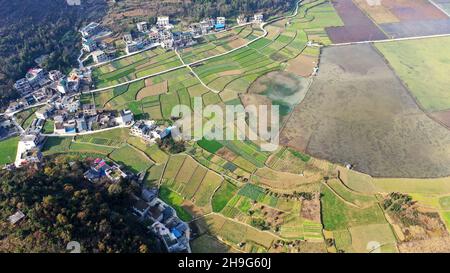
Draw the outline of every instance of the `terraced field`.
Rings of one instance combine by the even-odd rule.
[[[112,62],[98,67],[93,70],[92,75],[95,84],[97,88],[101,88],[111,86],[153,74],[180,66],[181,62],[173,51],[165,51],[160,48],[146,51],[124,58]]]

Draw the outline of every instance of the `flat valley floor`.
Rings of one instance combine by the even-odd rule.
[[[320,70],[303,102],[297,106],[281,134],[281,142],[316,157],[342,164],[353,164],[356,170],[378,177],[407,177],[424,178],[450,175],[450,132],[425,114],[418,106],[409,92],[373,46],[368,44],[324,48],[322,56]]]

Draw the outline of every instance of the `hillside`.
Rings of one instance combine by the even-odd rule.
[[[71,241],[76,241],[80,243],[83,252],[95,253],[114,252],[140,252],[155,251],[156,245],[142,224],[138,223],[136,218],[132,216],[130,206],[133,186],[127,180],[111,186],[107,185],[94,185],[88,181],[81,178],[86,167],[85,162],[70,162],[58,159],[51,163],[47,162],[43,168],[37,171],[32,168],[18,170],[14,172],[0,171],[0,252],[66,252],[66,245]],[[19,210],[26,216],[21,221],[13,225],[8,222],[8,218]]]
[[[49,69],[59,69],[66,72],[75,61],[80,47],[78,29],[85,22],[102,17],[106,11],[106,4],[104,0],[90,0],[79,6],[69,6],[65,0],[42,0],[38,1],[30,0],[13,1],[5,0],[0,0],[0,47],[0,105],[16,95],[12,87],[14,81],[23,76],[27,69],[35,65],[34,60],[42,55],[48,55],[48,59],[42,64]]]

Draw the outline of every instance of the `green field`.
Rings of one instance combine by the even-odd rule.
[[[448,76],[450,69],[450,49],[448,45],[450,42],[450,37],[443,37],[441,38],[435,38],[392,42],[384,43],[377,43],[376,47],[385,57],[398,75],[406,84],[414,96],[423,107],[429,111],[437,111],[450,109],[450,94],[447,87],[450,86],[450,77]]]
[[[212,201],[212,207],[214,212],[220,212],[226,205],[231,198],[235,195],[237,191],[237,187],[231,183],[227,181],[225,181],[215,193],[213,196]]]
[[[153,165],[153,162],[142,152],[137,151],[136,149],[129,145],[125,145],[120,148],[113,151],[109,156],[113,160],[118,163],[124,165],[134,172],[138,173],[146,170]]]
[[[373,224],[386,223],[383,212],[376,202],[372,206],[363,209],[352,206],[344,202],[327,187],[323,185],[321,194],[322,194],[321,202],[322,206],[322,215],[324,228],[331,231],[336,230],[340,230],[355,226]]]
[[[76,142],[87,143],[109,146],[114,147],[118,147],[122,144],[126,142],[129,137],[129,130],[124,128],[120,128],[118,129],[114,129],[98,133],[86,135],[78,136],[76,138]]]
[[[204,138],[201,140],[197,141],[197,144],[204,149],[211,153],[215,153],[220,149],[224,146],[223,145],[217,141],[213,140],[208,140]]]
[[[8,164],[14,162],[15,160],[17,149],[19,138],[20,137],[14,137],[4,140],[0,141],[0,155],[1,153],[0,160],[0,165]]]
[[[173,191],[172,191],[166,187],[162,186],[160,189],[159,194],[160,198],[167,203],[173,207],[177,213],[177,215],[181,220],[186,221],[190,221],[193,217],[182,207],[183,199],[180,195]]]
[[[181,61],[176,56],[175,52],[171,51],[165,52],[163,49],[159,48],[154,50],[150,50],[103,65],[93,70],[92,75],[97,88],[100,88],[110,86],[143,77],[173,68],[181,65]]]

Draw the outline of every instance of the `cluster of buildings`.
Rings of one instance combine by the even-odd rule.
[[[53,134],[62,136],[67,135],[72,135],[78,133],[86,133],[92,131],[120,126],[131,126],[134,121],[133,113],[129,110],[115,111],[97,111],[94,105],[87,104],[81,105],[79,100],[74,96],[66,96],[47,104],[35,112],[36,117],[31,124],[20,136],[16,157],[14,165],[18,168],[31,163],[38,163],[42,160],[41,148],[46,135],[42,133],[44,125],[47,120],[53,121]]]
[[[141,196],[134,196],[135,200],[131,207],[134,215],[143,223],[148,226],[146,227],[157,236],[169,252],[191,252],[189,243],[190,237],[190,229],[188,224],[179,219],[174,209],[159,198],[157,189],[148,189],[142,186]],[[89,170],[84,173],[84,177],[92,183],[97,183],[101,181],[111,183],[116,183],[125,178],[132,179],[137,177],[133,174],[124,172],[116,163],[109,163],[99,157],[90,162]]]
[[[82,86],[90,84],[90,77],[85,77],[82,71],[78,69],[73,69],[71,73],[67,76],[57,70],[47,71],[41,68],[31,68],[26,74],[25,78],[20,79],[14,84],[14,88],[17,90],[21,97],[19,100],[11,103],[6,111],[6,113],[14,112],[39,103],[49,103],[59,99],[66,95],[77,93],[81,90]]]
[[[0,141],[16,135],[20,132],[19,131],[18,129],[10,118],[4,116],[0,116]]]
[[[92,56],[93,62],[98,63],[102,63],[108,61],[110,57],[114,55],[116,51],[115,48],[108,47],[106,44],[98,42],[98,40],[105,37],[110,35],[111,33],[109,30],[97,23],[92,22],[80,30],[82,37],[82,48],[85,52],[90,54]]]
[[[179,219],[174,209],[163,201],[157,197],[159,192],[155,189],[151,190],[144,188],[142,191],[141,197],[136,197],[133,207],[134,214],[143,222],[149,222],[148,228],[160,239],[168,251],[169,252],[186,253],[190,253],[191,251],[189,243],[190,237],[190,229],[188,224]]]
[[[133,36],[131,33],[124,34],[122,38],[125,43],[125,50],[126,54],[134,53],[146,49],[154,48],[160,46],[166,49],[170,49],[188,47],[197,43],[196,39],[204,35],[211,33],[225,30],[227,28],[226,17],[209,18],[205,19],[200,22],[191,24],[188,31],[173,31],[174,27],[170,22],[169,16],[160,16],[152,27],[147,21],[139,22],[136,25],[138,33]],[[82,46],[83,50],[91,55],[94,63],[100,63],[107,62],[115,54],[116,50],[102,43],[98,43],[97,40],[110,34],[109,30],[101,26],[97,23],[91,23],[79,31],[83,38]],[[241,15],[236,19],[239,25],[250,23],[262,23],[264,18],[263,14],[255,14],[253,18]]]
[[[39,120],[35,120],[27,130],[23,133],[20,136],[17,149],[16,158],[14,164],[17,168],[21,167],[24,165],[41,162],[42,158],[41,148],[44,142],[45,137],[42,136],[40,132],[43,126],[43,122]]]
[[[115,183],[119,182],[121,178],[127,178],[127,174],[123,171],[121,169],[117,164],[109,164],[104,160],[100,158],[96,158],[91,164],[90,168],[84,173],[84,177],[91,182],[96,183],[102,179],[106,179],[111,182]]]
[[[178,32],[172,31],[173,27],[168,16],[162,16],[157,18],[156,25],[150,26],[148,22],[140,22],[136,24],[137,29],[139,33],[138,37],[133,37],[130,33],[124,34],[123,39],[126,45],[126,53],[129,54],[145,49],[161,46],[162,48],[169,49],[185,47],[194,45],[196,43],[191,32]]]
[[[144,141],[150,144],[155,144],[158,139],[162,139],[170,135],[173,127],[168,127],[166,128],[162,126],[158,126],[155,121],[151,120],[139,120],[133,124],[133,125],[130,129],[130,135],[136,136],[140,138]]]

